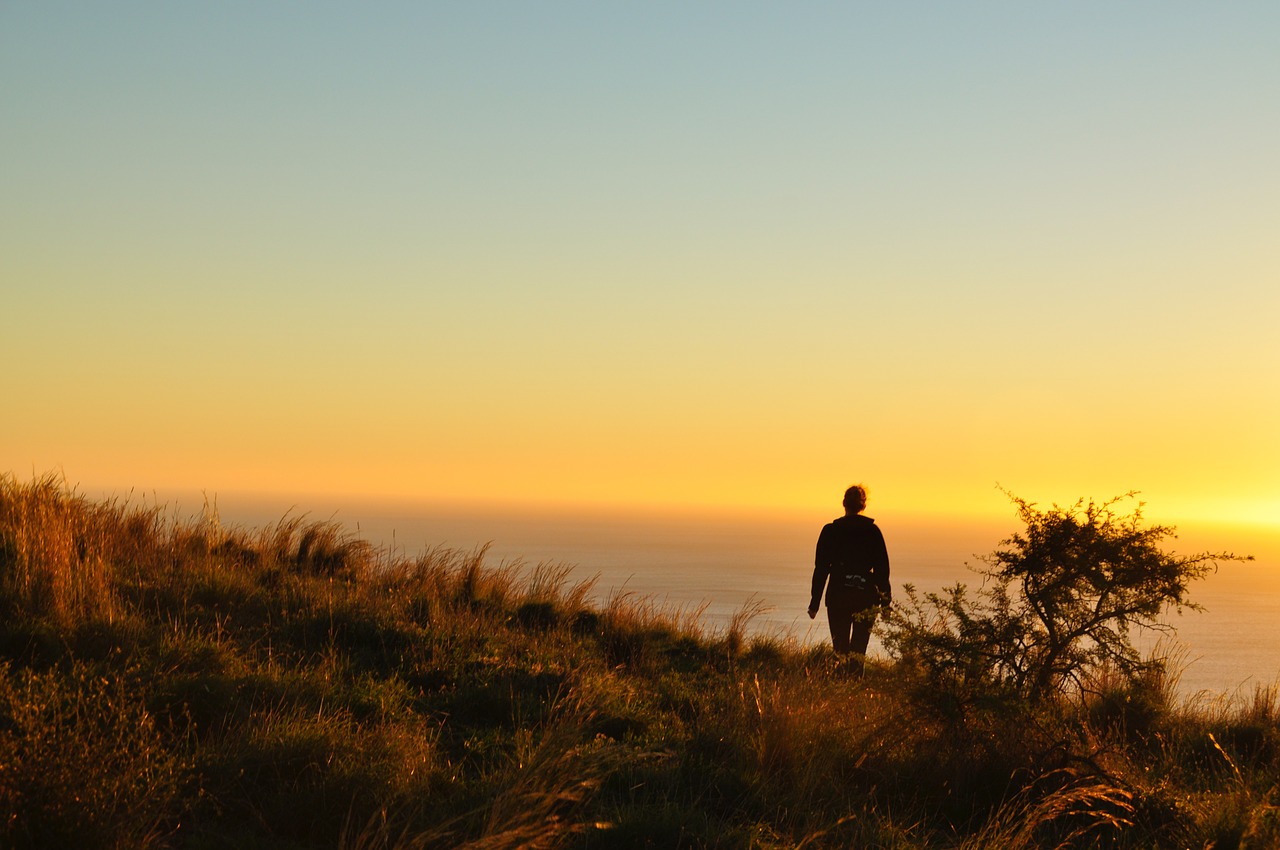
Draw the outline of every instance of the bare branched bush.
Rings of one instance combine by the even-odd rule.
[[[1128,516],[1116,513],[1115,505],[1134,494],[1100,503],[1080,501],[1070,507],[1039,510],[1033,504],[1011,496],[1026,530],[1009,538],[984,561],[982,588],[972,595],[964,585],[920,597],[908,586],[905,604],[895,605],[883,622],[883,641],[893,656],[927,672],[935,687],[957,692],[1002,691],[1033,703],[1070,692],[1079,694],[1092,673],[1107,666],[1126,676],[1139,676],[1152,665],[1141,657],[1130,638],[1134,630],[1169,632],[1172,627],[1160,617],[1168,610],[1199,609],[1188,597],[1190,584],[1213,570],[1220,560],[1246,560],[1230,553],[1203,553],[1187,557],[1164,551],[1162,542],[1175,532],[1168,526],[1144,526],[1140,503]]]

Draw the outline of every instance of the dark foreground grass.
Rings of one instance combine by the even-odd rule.
[[[1088,698],[1031,707],[978,694],[962,702],[931,695],[908,668],[881,665],[855,679],[827,652],[747,635],[748,611],[720,634],[705,632],[693,612],[670,612],[626,595],[593,607],[588,584],[571,584],[563,567],[486,564],[485,553],[438,549],[409,559],[379,552],[333,525],[290,519],[260,530],[222,529],[213,515],[182,522],[155,508],[88,501],[49,477],[26,484],[0,477],[0,847],[362,848],[509,847],[630,848],[784,848],[1273,847],[1280,843],[1280,702],[1272,688],[1235,703],[1176,704],[1168,680],[1097,682]]]

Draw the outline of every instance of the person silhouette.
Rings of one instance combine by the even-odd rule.
[[[861,673],[877,607],[890,604],[892,596],[889,581],[889,559],[883,535],[872,519],[863,515],[868,494],[862,484],[848,487],[843,500],[845,514],[824,526],[818,538],[808,614],[811,619],[815,618],[825,590],[827,612],[834,650],[838,656],[852,656],[856,671]]]

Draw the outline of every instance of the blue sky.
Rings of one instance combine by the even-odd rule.
[[[995,481],[1034,498],[1065,500],[1138,488],[1172,512],[1267,516],[1280,504],[1278,431],[1280,151],[1280,8],[1270,4],[390,4],[167,4],[9,3],[0,9],[0,272],[9,319],[0,389],[20,413],[0,425],[0,466],[24,473],[56,467],[92,484],[313,492],[350,491],[471,500],[533,480],[548,501],[824,505],[848,480],[867,479],[894,503],[922,507],[1003,505]]]

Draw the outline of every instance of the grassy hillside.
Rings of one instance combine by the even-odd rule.
[[[678,847],[777,848],[1273,847],[1280,844],[1280,703],[1272,688],[1241,704],[1176,705],[1168,680],[1095,682],[1091,696],[1030,706],[998,700],[957,703],[931,692],[906,665],[873,665],[863,679],[850,675],[827,651],[747,636],[748,611],[726,630],[708,634],[695,618],[625,595],[593,607],[588,586],[568,583],[565,569],[487,564],[483,553],[436,549],[411,558],[379,552],[333,525],[292,518],[263,529],[223,529],[213,515],[185,521],[150,508],[85,500],[53,478],[24,483],[0,477],[0,847],[363,848],[469,847],[668,848]]]

